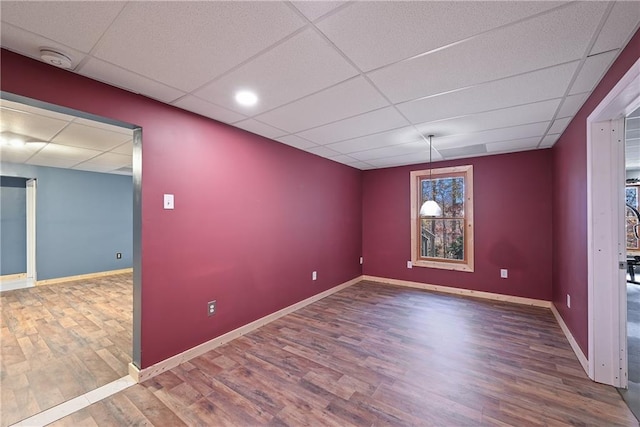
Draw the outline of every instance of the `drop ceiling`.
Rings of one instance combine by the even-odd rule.
[[[5,48],[39,60],[40,47],[56,48],[71,57],[74,72],[246,130],[362,170],[419,163],[429,159],[425,135],[435,134],[433,160],[469,157],[551,147],[640,25],[639,2],[524,2],[341,2],[337,1],[249,2],[25,2],[1,1],[1,45]],[[259,97],[258,105],[243,108],[234,101],[234,93],[242,88],[255,91]]]
[[[0,159],[4,162],[71,169],[105,173],[132,175],[132,143],[133,135],[132,130],[26,105],[2,99],[0,103],[0,134],[19,138],[26,143],[20,146],[0,145]]]

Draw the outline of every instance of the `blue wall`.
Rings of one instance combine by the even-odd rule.
[[[36,261],[37,279],[41,280],[128,268],[132,268],[133,216],[133,196],[132,177],[128,176],[16,164],[2,163],[0,167],[0,175],[37,179],[36,224]],[[116,259],[116,252],[122,253],[122,259]]]
[[[0,177],[0,275],[8,275],[22,273],[26,273],[26,179],[22,178],[6,177]]]

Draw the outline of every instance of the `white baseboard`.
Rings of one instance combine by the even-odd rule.
[[[137,382],[143,382],[151,378],[218,347],[232,340],[250,332],[262,326],[290,313],[295,311],[363,280],[363,275],[358,277],[282,309],[222,335],[155,364],[147,368],[141,369],[132,364],[129,365],[129,375],[134,378]]]
[[[551,310],[553,314],[570,344],[574,352],[586,374],[589,376],[588,358],[586,357],[575,339],[561,316],[554,304],[551,304]]]
[[[50,279],[40,280],[36,281],[36,286],[54,284],[59,283],[63,283],[71,281],[80,280],[84,280],[113,275],[133,272],[133,268],[126,268],[124,269],[114,270],[71,276]]]
[[[458,295],[501,301],[546,308],[551,308],[551,302],[543,300],[521,297],[500,294],[459,288],[428,284],[417,282],[371,276],[364,275],[363,280],[399,286],[403,286]]]

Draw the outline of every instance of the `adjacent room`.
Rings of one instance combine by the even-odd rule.
[[[133,197],[131,172],[132,130],[19,103],[0,100],[2,149],[0,218],[2,226],[0,237],[2,251],[0,285],[3,331],[0,353],[2,360],[2,384],[0,426],[10,425],[126,376],[132,357],[132,237]]]
[[[637,151],[625,151],[623,133],[634,139],[634,112],[640,105],[640,9],[638,2],[340,2],[336,1],[202,2],[1,2],[1,92],[4,141],[0,148],[3,201],[15,202],[2,216],[2,272],[30,287],[2,292],[2,405],[12,413],[1,425],[466,425],[590,425],[637,426],[640,408],[634,387],[633,292],[628,293],[629,253],[615,249],[629,243],[625,197],[625,164],[637,163]],[[7,127],[13,110],[70,117],[71,126],[87,120],[124,138],[118,145],[80,145]],[[72,246],[80,266],[94,254],[109,264],[78,272],[62,263]],[[82,295],[89,282],[45,283],[98,273],[104,295]],[[104,192],[128,185],[127,197],[81,193],[91,180],[104,181]],[[130,315],[129,342],[115,337],[122,324],[99,316],[100,311]],[[95,150],[110,170],[81,169],[83,150]],[[61,357],[79,349],[75,359],[50,366],[37,353],[44,345]],[[73,205],[93,213],[55,217],[51,225],[41,223],[46,214]],[[34,306],[65,297],[65,308],[18,317]],[[70,376],[94,390],[59,386],[60,371],[77,368]],[[45,246],[40,239],[73,225],[82,244],[59,234]],[[62,194],[45,197],[46,181],[65,176]],[[77,346],[55,338],[64,328],[71,331]],[[121,236],[115,218],[126,213],[129,223]],[[31,137],[19,146],[9,143],[16,134]],[[127,154],[129,163],[116,165],[106,162]],[[111,377],[99,365],[118,366]],[[122,357],[106,354],[111,342]],[[37,394],[56,385],[58,394]],[[37,163],[44,157],[59,164]]]

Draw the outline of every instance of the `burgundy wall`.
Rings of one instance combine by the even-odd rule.
[[[587,193],[586,172],[587,168],[586,151],[586,119],[636,61],[640,56],[640,31],[638,31],[611,67],[553,147],[554,192],[553,201],[554,205],[553,230],[554,239],[553,280],[553,301],[571,332],[585,354],[588,352],[588,324],[587,249]],[[571,294],[571,310],[566,305],[566,294]]]
[[[142,368],[146,367],[277,310],[359,276],[362,239],[361,218],[362,173],[357,170],[185,111],[63,71],[3,50],[1,58],[1,90],[138,125],[143,128],[142,238],[142,320],[141,330]],[[175,193],[175,211],[162,210],[163,193]],[[209,318],[206,314],[206,301],[217,299],[217,314]],[[312,283],[311,270],[318,270],[318,280]]]
[[[405,266],[410,258],[410,171],[426,169],[428,165],[421,165],[365,171],[363,182],[363,238],[364,274],[369,275],[546,300],[550,300],[552,293],[551,269],[552,249],[552,182],[550,149],[434,163],[435,168],[471,164],[474,168],[474,207],[475,271],[471,273],[416,267],[409,269]],[[500,279],[500,268],[509,269],[509,279]]]

